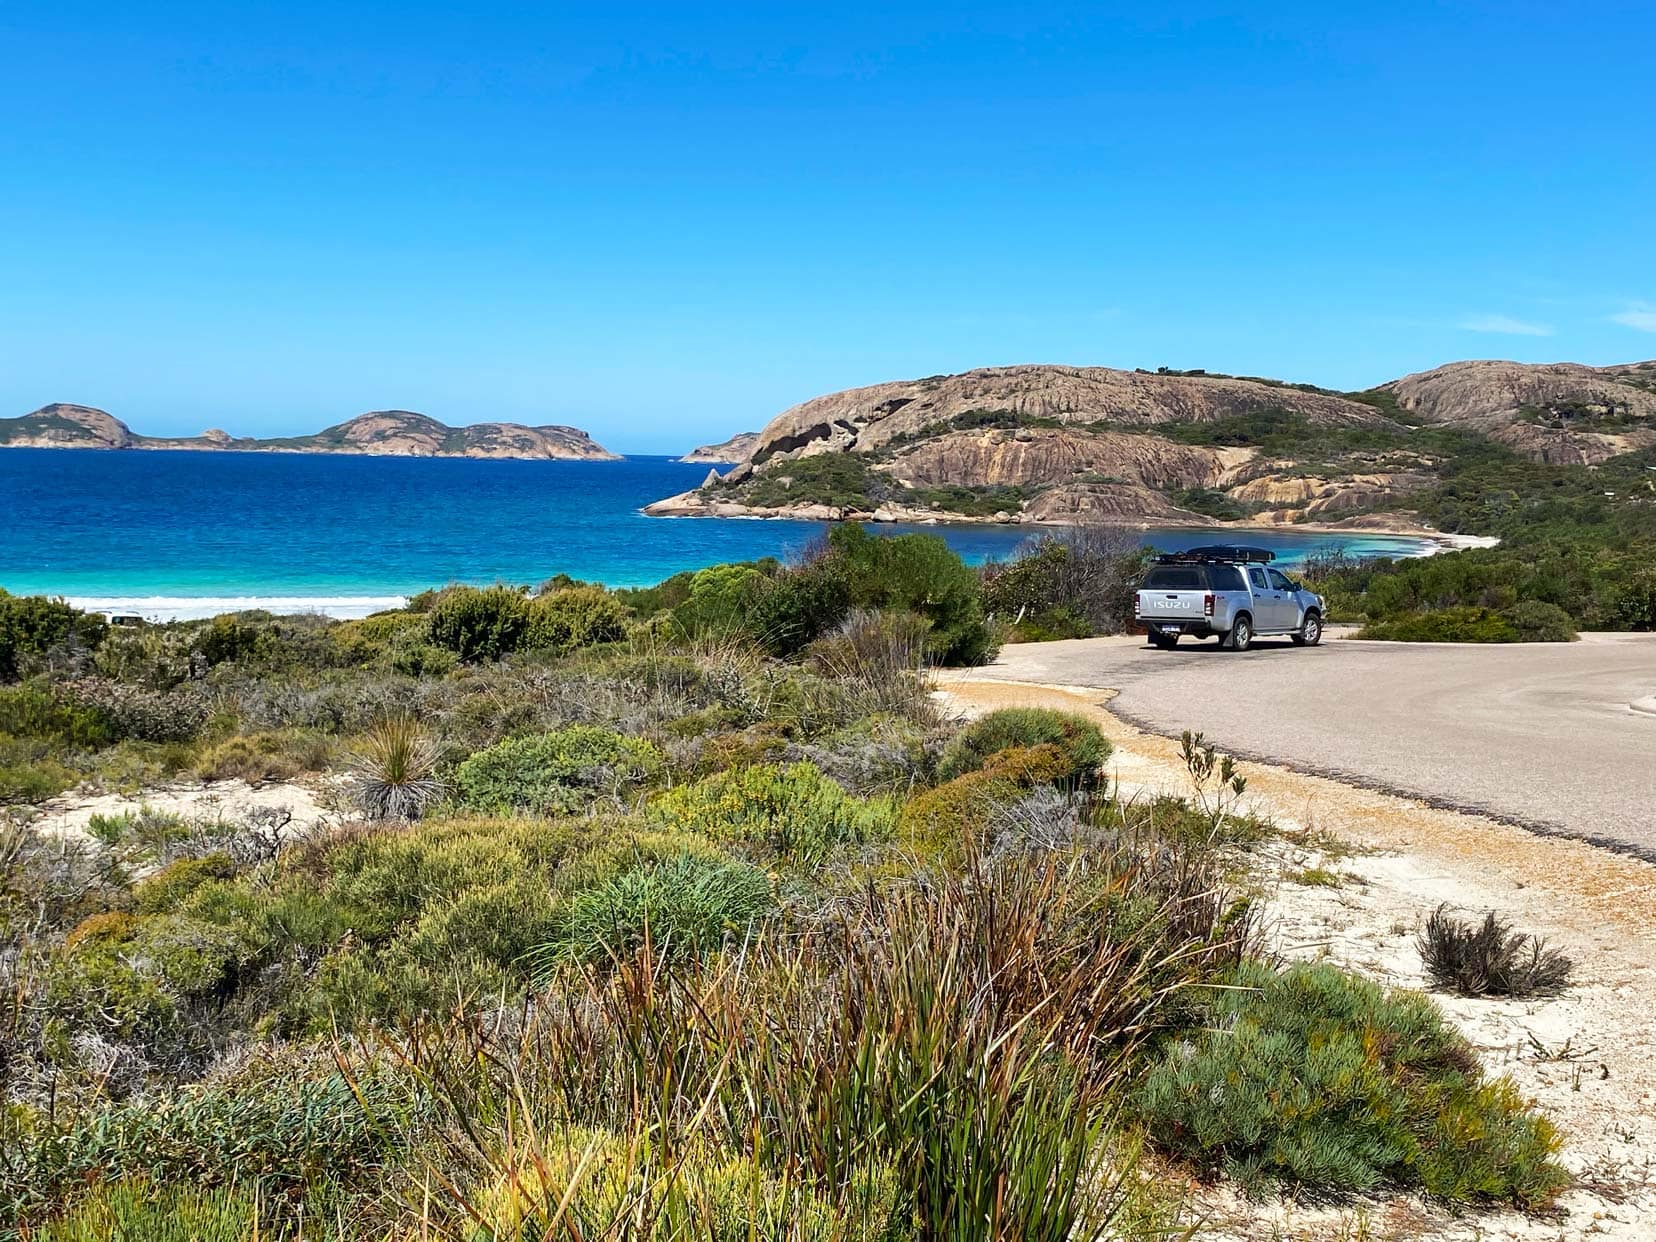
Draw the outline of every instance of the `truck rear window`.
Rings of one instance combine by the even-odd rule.
[[[1143,589],[1155,589],[1178,590],[1183,589],[1206,590],[1206,579],[1202,569],[1198,567],[1163,566],[1152,569],[1144,580]]]
[[[1211,589],[1217,591],[1244,590],[1244,583],[1241,570],[1237,566],[1227,565],[1216,565],[1207,567]]]

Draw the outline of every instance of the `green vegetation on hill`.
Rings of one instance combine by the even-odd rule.
[[[904,506],[935,509],[968,517],[989,517],[1001,511],[1016,512],[1040,489],[1006,486],[984,487],[952,486],[907,488],[870,467],[868,459],[854,454],[830,453],[804,457],[773,468],[740,485],[719,485],[708,493],[716,499],[732,500],[755,507],[770,508],[798,505],[818,505],[869,512],[888,502]]]
[[[53,414],[34,414],[22,417],[0,418],[0,444],[5,444],[13,440],[35,435],[43,431],[57,431],[79,439],[86,434],[86,429],[72,420]]]
[[[332,1242],[520,1242],[528,1237],[931,1240],[1118,1237],[1123,1220],[1177,1236],[1191,1220],[1180,1177],[1137,1177],[1135,1160],[1169,1161],[1319,1193],[1397,1186],[1460,1202],[1543,1206],[1561,1185],[1554,1135],[1419,997],[1384,993],[1329,968],[1285,971],[1267,963],[1245,882],[1251,847],[1271,833],[1210,787],[1230,771],[1195,745],[1190,798],[1117,799],[1099,773],[1110,747],[1092,722],[1054,711],[1000,710],[961,728],[938,713],[926,664],[983,658],[1002,631],[984,605],[1063,593],[1077,622],[1111,615],[1126,554],[1109,543],[1055,539],[985,580],[932,536],[885,538],[844,526],[799,565],[719,566],[632,593],[558,580],[539,590],[448,588],[361,622],[245,615],[110,630],[57,603],[0,598],[0,773],[14,773],[0,844],[0,1239],[300,1237]],[[333,777],[364,814],[338,827],[296,827],[277,813],[194,821],[148,809],[93,819],[83,839],[35,832],[21,806],[70,781],[137,791],[195,770],[269,779]]]
[[[1622,455],[1594,468],[1548,465],[1491,453],[1446,463],[1438,484],[1409,498],[1410,506],[1435,527],[1449,531],[1497,536],[1502,542],[1494,548],[1464,550],[1421,559],[1354,564],[1337,557],[1311,565],[1308,576],[1330,598],[1335,618],[1369,620],[1369,636],[1454,641],[1558,640],[1577,630],[1648,630],[1656,628],[1656,449]]]

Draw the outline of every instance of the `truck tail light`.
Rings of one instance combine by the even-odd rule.
[[[1142,614],[1142,601],[1139,595],[1135,592],[1133,605],[1134,611],[1134,616],[1135,620],[1139,619]]]
[[[1210,617],[1214,616],[1215,601],[1215,597],[1213,593],[1208,593],[1204,595],[1204,615]]]

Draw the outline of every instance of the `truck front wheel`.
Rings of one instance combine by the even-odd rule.
[[[1307,611],[1300,630],[1292,636],[1292,640],[1296,645],[1307,646],[1315,646],[1319,644],[1322,636],[1322,622],[1319,614],[1315,610]]]

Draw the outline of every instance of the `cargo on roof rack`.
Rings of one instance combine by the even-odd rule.
[[[1158,564],[1214,562],[1239,563],[1267,563],[1275,559],[1275,554],[1267,549],[1242,546],[1212,545],[1188,549],[1181,551],[1159,554],[1155,559]]]

